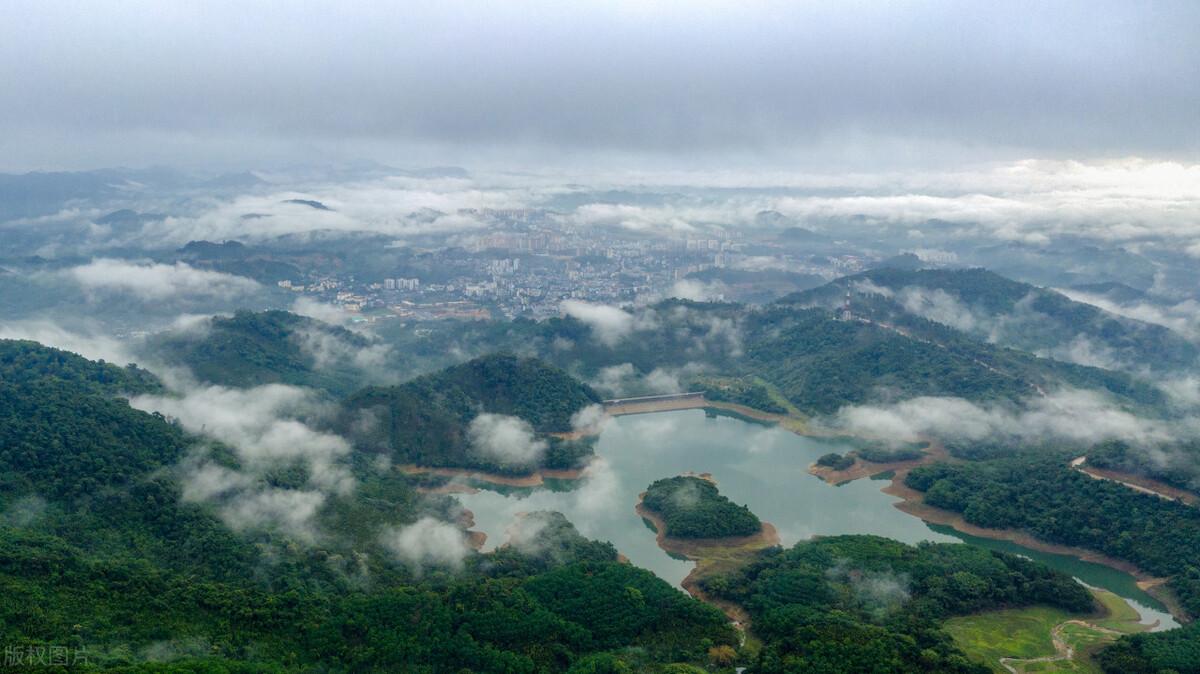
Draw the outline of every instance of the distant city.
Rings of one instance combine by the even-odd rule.
[[[460,214],[484,219],[493,225],[485,232],[467,237],[459,244],[417,250],[437,272],[434,278],[406,275],[367,277],[350,269],[335,274],[325,270],[278,281],[278,287],[338,306],[367,320],[393,316],[414,320],[512,318],[542,319],[560,314],[562,301],[572,299],[618,304],[661,298],[681,281],[711,270],[744,269],[752,258],[755,266],[828,279],[867,269],[872,260],[860,254],[815,255],[797,252],[796,246],[764,240],[746,241],[741,231],[722,231],[704,235],[682,234],[675,238],[652,238],[597,228],[582,229],[558,222],[549,211],[534,209],[487,210],[463,209]],[[703,294],[702,300],[730,300],[720,291]]]

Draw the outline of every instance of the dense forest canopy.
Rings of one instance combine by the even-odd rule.
[[[523,474],[540,467],[563,469],[579,468],[592,451],[589,439],[566,440],[546,434],[573,431],[573,419],[584,409],[599,402],[599,394],[557,368],[536,359],[497,354],[476,359],[393,387],[372,387],[357,392],[344,402],[338,428],[362,448],[390,454],[397,462],[436,466],[470,468]],[[479,429],[480,416],[509,432],[516,447],[488,447],[472,434]]]
[[[923,544],[913,547],[875,536],[832,536],[799,543],[788,550],[768,550],[756,561],[736,572],[703,580],[704,591],[747,608],[752,618],[752,631],[765,642],[752,669],[757,674],[810,671],[831,672],[986,672],[988,668],[969,662],[939,625],[947,617],[1006,607],[1043,604],[1083,613],[1093,609],[1091,593],[1069,577],[1019,557],[957,544]]]
[[[360,334],[310,318],[283,311],[239,311],[230,317],[214,316],[196,326],[158,334],[150,340],[147,349],[152,357],[172,365],[185,366],[199,381],[227,386],[244,387],[273,383],[313,387],[339,395],[344,395],[388,372],[390,364],[374,357],[372,340]]]
[[[642,505],[662,519],[666,527],[665,535],[676,538],[716,538],[754,535],[762,530],[762,523],[745,505],[737,505],[721,494],[714,483],[703,478],[688,476],[677,476],[656,481],[649,486],[643,497]]]
[[[427,567],[421,574],[387,552],[375,527],[404,524],[446,509],[441,497],[423,497],[396,472],[375,473],[367,461],[355,463],[359,490],[329,503],[319,516],[323,529],[337,534],[306,543],[272,530],[234,533],[207,504],[183,500],[173,469],[195,439],[161,417],[134,409],[106,388],[120,371],[25,343],[19,345],[24,363],[54,363],[38,372],[5,373],[1,398],[0,453],[6,487],[0,493],[0,641],[24,649],[68,648],[87,652],[88,668],[197,672],[322,670],[327,671],[565,671],[611,649],[624,653],[608,660],[623,666],[651,667],[670,662],[706,662],[708,648],[737,643],[721,612],[686,596],[649,572],[618,562],[611,545],[582,538],[560,514],[531,513],[537,530],[490,555],[468,555],[460,572]]]
[[[1170,585],[1190,615],[1200,615],[1200,569],[1195,564],[1200,548],[1200,509],[1137,491],[1108,480],[1097,480],[1071,469],[1061,459],[1027,457],[961,464],[940,463],[911,470],[905,484],[924,493],[926,504],[960,513],[968,523],[991,528],[1011,528],[1027,531],[1042,540],[1091,549],[1132,563],[1149,574],[1171,577]]]
[[[843,277],[818,288],[799,292],[779,300],[783,303],[839,308],[844,302],[847,291],[852,294],[852,308],[878,320],[920,328],[914,317],[930,318],[964,331],[969,336],[1036,353],[1048,352],[1063,357],[1068,355],[1072,346],[1080,347],[1086,341],[1097,355],[1106,354],[1106,363],[1130,370],[1151,369],[1162,372],[1195,367],[1200,361],[1200,347],[1167,327],[1109,313],[1091,304],[1075,301],[1060,292],[1009,279],[985,269],[915,269],[881,268]]]

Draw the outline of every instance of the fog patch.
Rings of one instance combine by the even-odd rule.
[[[572,430],[578,432],[593,433],[599,433],[611,422],[612,418],[605,410],[604,406],[600,404],[592,404],[582,408],[573,414],[570,420]]]
[[[967,333],[971,333],[979,330],[981,321],[977,319],[972,310],[955,297],[941,289],[929,289],[921,287],[911,286],[902,289],[896,296],[897,301],[909,312],[935,322],[943,324]]]
[[[594,336],[598,341],[607,346],[614,346],[631,333],[634,328],[634,319],[633,315],[617,307],[607,305],[590,303],[579,300],[566,300],[561,303],[561,309],[563,313],[579,320],[590,327]]]
[[[485,413],[477,416],[470,423],[467,430],[468,438],[471,445],[478,453],[506,464],[536,464],[541,458],[547,448],[547,443],[536,438],[531,425],[520,417],[496,414]]]
[[[690,480],[686,480],[679,487],[672,491],[669,497],[673,505],[680,509],[689,510],[694,508],[699,505],[701,495],[699,485]]]
[[[15,500],[0,512],[0,524],[13,527],[22,528],[33,526],[44,515],[48,505],[46,500],[36,495],[27,495]]]
[[[216,504],[220,517],[233,529],[275,528],[308,543],[320,537],[313,520],[328,496],[347,496],[353,491],[356,483],[345,462],[351,447],[342,437],[311,428],[304,419],[321,415],[326,411],[311,390],[276,384],[246,389],[232,389],[219,386],[199,386],[181,389],[177,395],[144,395],[134,397],[129,403],[138,410],[160,412],[192,433],[212,438],[232,448],[238,460],[237,469],[220,464],[202,448],[188,457],[179,466],[184,500]],[[303,468],[305,485],[291,489],[268,486],[265,476],[269,471],[292,467]]]
[[[890,570],[883,571],[863,570],[849,568],[847,560],[841,560],[826,571],[826,576],[832,581],[848,585],[853,593],[856,601],[862,608],[876,619],[883,618],[900,608],[911,596],[910,589],[910,577],[906,574],[897,574]]]
[[[387,527],[380,536],[380,544],[397,559],[407,564],[418,574],[430,568],[444,568],[455,571],[462,570],[465,558],[471,551],[463,531],[455,525],[429,517],[423,517],[413,524],[402,527]]]
[[[91,360],[101,360],[116,364],[127,364],[135,361],[131,350],[126,343],[97,331],[77,332],[65,328],[53,321],[41,319],[6,321],[0,323],[0,339],[29,340],[48,346],[80,355]]]
[[[104,292],[130,294],[144,301],[160,301],[176,297],[193,297],[233,299],[260,291],[263,287],[252,279],[219,272],[195,268],[181,261],[173,264],[131,262],[123,260],[101,258],[62,272],[81,286],[88,293]]]
[[[887,441],[903,443],[917,441],[926,435],[951,440],[981,441],[986,439],[1039,443],[1049,440],[1063,440],[1091,445],[1106,440],[1116,439],[1139,445],[1151,445],[1170,441],[1180,433],[1191,433],[1190,423],[1172,422],[1142,418],[1121,408],[1100,393],[1074,389],[1066,389],[1026,400],[1023,405],[995,404],[976,404],[961,398],[924,396],[888,405],[845,406],[826,421],[833,427]]]

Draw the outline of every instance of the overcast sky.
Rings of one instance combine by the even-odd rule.
[[[596,163],[689,167],[755,163],[777,166],[874,166],[1037,157],[1088,158],[1134,155],[1195,161],[1200,149],[1200,2],[990,2],[870,3],[581,1],[525,2],[191,2],[7,0],[0,32],[0,171],[152,164],[235,166],[290,160],[373,159],[402,165],[575,166]]]

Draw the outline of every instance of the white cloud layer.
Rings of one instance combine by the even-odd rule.
[[[194,297],[232,299],[259,291],[262,287],[254,280],[239,276],[195,268],[183,262],[170,264],[139,262],[102,258],[70,269],[64,272],[87,292],[110,292],[130,294],[142,300],[164,300],[177,297]]]
[[[470,422],[467,432],[471,446],[482,455],[508,464],[525,464],[536,463],[543,455],[547,447],[547,442],[535,438],[533,430],[529,423],[519,417],[485,413],[477,416]]]
[[[381,544],[401,561],[407,563],[418,572],[434,567],[458,570],[462,568],[464,560],[470,552],[463,530],[454,525],[429,517],[425,517],[410,525],[402,527],[392,527],[385,529],[380,538]]]

